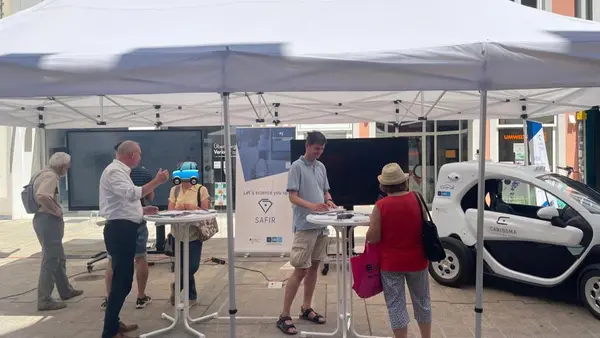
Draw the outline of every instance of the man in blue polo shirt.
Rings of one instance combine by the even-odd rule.
[[[138,228],[138,236],[136,244],[135,263],[136,279],[138,287],[138,293],[136,303],[136,309],[142,309],[152,302],[152,298],[145,294],[146,287],[149,276],[149,268],[147,258],[147,244],[149,235],[146,221],[144,221]],[[152,174],[144,167],[140,164],[138,167],[131,169],[130,176],[135,186],[143,186],[153,180]],[[107,296],[110,293],[112,276],[113,274],[110,254],[108,256],[109,262],[106,269],[105,277],[106,289]],[[142,206],[149,206],[154,197],[154,192],[152,192],[141,200]],[[107,297],[105,297],[101,305],[101,309],[105,310],[107,305]],[[116,151],[121,143],[119,143],[114,147]]]
[[[290,258],[290,263],[295,269],[286,284],[283,309],[277,323],[277,327],[286,334],[296,334],[297,330],[291,319],[291,307],[300,285],[304,280],[304,292],[302,304],[300,310],[300,319],[319,324],[325,324],[325,318],[312,309],[311,304],[317,280],[319,264],[325,257],[328,240],[325,226],[312,224],[306,221],[306,216],[313,212],[326,211],[337,206],[332,202],[326,168],[323,163],[318,161],[324,150],[327,141],[324,135],[317,131],[308,133],[306,139],[305,154],[292,163],[289,171],[287,189],[293,208],[293,225],[294,236]]]

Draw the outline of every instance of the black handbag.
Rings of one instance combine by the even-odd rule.
[[[426,211],[426,216],[421,209],[422,223],[422,239],[426,258],[430,261],[434,262],[438,262],[446,258],[446,254],[438,234],[438,231],[436,226],[433,222],[428,208],[423,198],[419,193],[415,192],[417,198],[419,203]]]

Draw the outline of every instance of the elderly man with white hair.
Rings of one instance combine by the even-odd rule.
[[[51,298],[55,283],[61,300],[67,300],[82,295],[83,291],[74,289],[68,279],[66,272],[66,259],[63,246],[64,227],[63,212],[58,199],[58,191],[59,177],[64,176],[70,167],[70,155],[63,152],[57,152],[50,157],[48,166],[40,170],[32,179],[34,198],[39,207],[33,218],[33,226],[38,239],[42,247],[42,260],[38,285],[38,310],[42,311],[63,309],[68,305],[64,303],[56,301]]]

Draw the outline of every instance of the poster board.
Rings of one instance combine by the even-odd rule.
[[[236,199],[235,252],[241,254],[263,253],[286,254],[290,251],[293,238],[292,227],[292,207],[286,190],[288,178],[288,173],[291,163],[290,141],[295,138],[296,130],[292,127],[275,127],[271,128],[236,128],[237,145],[236,164],[237,168],[235,193]]]

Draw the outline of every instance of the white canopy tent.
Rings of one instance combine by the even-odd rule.
[[[185,125],[218,123],[223,118],[226,136],[230,134],[230,122],[247,124],[272,114],[266,108],[259,113],[248,103],[238,107],[234,94],[269,106],[280,102],[283,123],[347,121],[399,121],[396,107],[408,118],[481,119],[480,183],[485,179],[485,121],[488,116],[505,117],[521,115],[519,99],[526,98],[531,113],[553,114],[595,106],[596,89],[562,89],[596,87],[600,73],[600,25],[524,7],[506,0],[434,0],[408,1],[311,0],[297,1],[271,0],[205,0],[173,0],[168,2],[156,0],[47,0],[39,5],[0,21],[0,97],[5,98],[0,109],[1,122],[14,125],[46,124],[56,128],[84,127],[111,122],[120,127],[156,122],[155,112],[136,111],[145,109],[168,110],[160,116],[174,125],[187,118]],[[479,184],[477,261],[476,336],[481,337],[483,262],[483,183]],[[229,256],[230,333],[235,336],[235,287],[233,237],[229,237]],[[213,93],[212,95],[190,94],[183,96],[125,96],[169,93]],[[228,210],[228,232],[233,235],[232,211]],[[231,157],[226,155],[227,178],[231,178]],[[417,97],[417,91],[439,91]],[[83,117],[71,124],[72,113]],[[420,101],[421,109],[413,110],[414,102]],[[230,150],[230,139],[225,137],[225,148]],[[228,205],[233,191],[228,183]],[[261,91],[265,99],[259,102],[256,98]],[[455,99],[441,102],[446,95]]]
[[[369,122],[389,122],[408,123],[424,119],[435,120],[469,120],[479,118],[479,91],[395,91],[391,92],[326,92],[232,93],[230,97],[230,117],[232,125],[246,125],[260,123],[271,123],[276,119],[285,124]],[[221,100],[218,94],[199,93],[195,94],[179,94],[135,95],[105,95],[101,96],[0,99],[0,124],[19,126],[37,126],[42,122],[46,129],[149,127],[159,124],[164,127],[174,127],[208,125],[221,125],[223,121]],[[503,90],[488,93],[488,117],[495,118],[520,117],[522,104],[526,104],[528,117],[532,118],[586,109],[599,103],[600,90],[593,88],[579,89]]]

